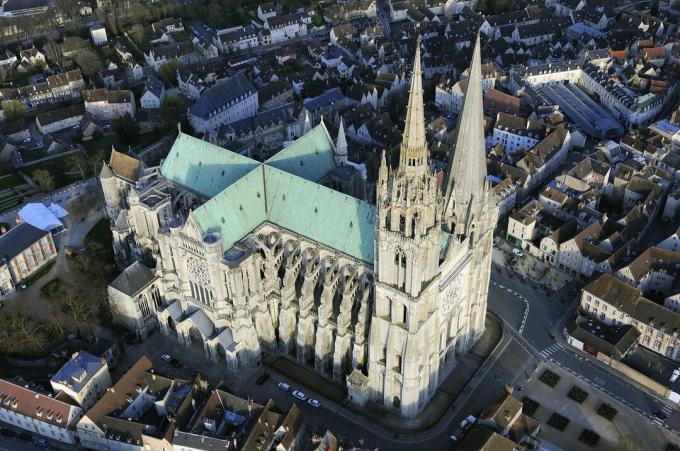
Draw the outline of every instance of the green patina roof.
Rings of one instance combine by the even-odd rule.
[[[162,175],[168,179],[206,197],[214,196],[256,168],[260,163],[244,156],[180,132],[161,168]]]
[[[267,160],[265,164],[295,175],[311,181],[318,181],[327,173],[335,168],[333,145],[323,125],[318,125],[300,138]]]
[[[180,132],[160,170],[164,177],[206,197],[211,198],[262,164],[247,157]],[[324,126],[320,124],[268,160],[264,164],[312,181],[318,181],[335,167],[333,144]]]
[[[375,207],[358,199],[290,174],[266,166],[265,171],[265,183],[267,192],[268,218],[270,222],[363,261],[373,265],[375,218]]]
[[[180,133],[161,169],[163,176],[211,199],[191,213],[204,233],[220,233],[224,250],[228,249],[264,222],[269,222],[368,263],[373,264],[373,238],[375,226],[375,209],[373,205],[315,183],[335,167],[333,144],[324,126],[319,125],[268,160],[263,164],[222,148]]]
[[[204,233],[220,233],[224,249],[228,249],[262,223],[267,221],[368,263],[373,264],[373,237],[375,225],[375,209],[373,205],[277,169],[263,165],[226,189],[193,212],[194,217]]]

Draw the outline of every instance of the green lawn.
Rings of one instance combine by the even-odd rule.
[[[180,31],[178,32],[172,33],[172,37],[175,42],[183,42],[188,40],[189,38],[188,34],[184,31]]]
[[[119,151],[124,152],[128,150],[128,146],[121,144],[117,134],[112,134],[110,135],[105,135],[98,139],[85,142],[82,143],[90,155],[94,154],[98,150],[103,150],[107,161],[112,147]],[[129,146],[131,148],[141,148],[146,146],[161,138],[163,135],[159,132],[149,132],[151,133],[140,134],[132,145]]]
[[[39,169],[44,169],[50,172],[54,176],[55,182],[55,189],[59,189],[81,179],[79,174],[72,175],[67,173],[69,166],[70,168],[69,159],[70,155],[65,155],[63,156],[21,168],[23,172],[30,177],[33,173],[35,171]]]
[[[102,219],[92,228],[85,238],[85,242],[88,247],[93,243],[100,243],[102,246],[107,247],[111,245],[112,239],[109,219]]]
[[[12,175],[5,177],[0,178],[0,190],[9,189],[22,184],[26,183],[24,179],[18,175],[12,173]]]

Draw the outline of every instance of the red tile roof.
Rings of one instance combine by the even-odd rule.
[[[0,408],[13,411],[22,415],[33,418],[46,423],[52,424],[59,427],[67,428],[69,421],[73,421],[79,415],[81,408],[16,384],[6,380],[0,379]]]

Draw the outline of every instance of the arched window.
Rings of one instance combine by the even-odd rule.
[[[402,214],[400,214],[399,225],[399,231],[403,233],[405,232],[406,228],[406,219],[404,215]]]

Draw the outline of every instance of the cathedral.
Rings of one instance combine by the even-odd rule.
[[[316,127],[306,126],[302,136],[262,163],[181,132],[159,167],[150,167],[116,150],[99,175],[114,238],[114,254],[123,271],[109,286],[109,297],[120,322],[143,338],[155,327],[187,346],[200,345],[208,358],[231,369],[259,366],[263,353],[287,356],[346,386],[350,401],[362,405],[370,400],[409,418],[419,414],[435,392],[439,382],[484,332],[493,235],[498,212],[486,175],[480,49],[476,42],[453,154],[443,179],[436,177],[429,163],[425,130],[420,49],[416,48],[398,167],[390,168],[383,152],[375,189],[375,201],[368,202],[361,168],[349,160],[342,122],[337,139],[333,140],[322,120]]]

